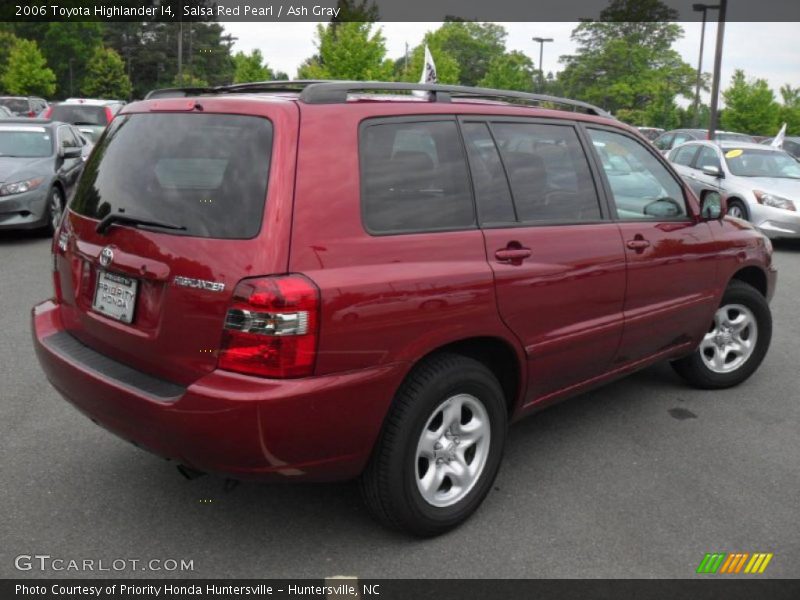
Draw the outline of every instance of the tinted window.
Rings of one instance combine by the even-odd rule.
[[[717,152],[712,148],[707,146],[703,146],[698,157],[696,167],[697,169],[701,169],[706,166],[713,166],[720,170],[720,163]]]
[[[17,157],[30,158],[50,156],[53,152],[53,145],[50,130],[43,127],[29,127],[9,125],[0,125],[0,157]]]
[[[525,123],[495,123],[492,127],[510,182],[512,194],[518,218],[522,222],[599,220],[601,216],[598,199],[586,157],[573,127],[569,126]]]
[[[50,117],[52,120],[70,123],[76,125],[96,125],[103,126],[107,125],[108,121],[105,107],[102,106],[62,104],[54,106]]]
[[[495,144],[491,136],[487,125],[483,123],[466,123],[461,127],[467,149],[477,204],[480,223],[504,223],[515,222],[516,218],[506,175]]]
[[[87,163],[71,208],[80,214],[100,219],[112,212],[123,211],[128,215],[184,226],[188,235],[219,238],[248,238],[258,234],[263,215],[273,136],[270,122],[261,118],[235,115],[171,114],[137,114],[117,117]]]
[[[691,164],[698,149],[698,145],[685,145],[673,150],[670,154],[670,160],[675,163],[680,165],[687,166]]]
[[[434,121],[430,122],[375,123],[362,128],[360,144],[362,175],[362,203],[366,227],[373,232],[424,231],[469,228],[475,224],[473,203],[466,163],[455,121]]]
[[[589,133],[596,151],[602,162],[604,171],[613,195],[619,219],[638,219],[649,218],[658,219],[683,217],[687,214],[681,186],[664,166],[647,149],[643,144],[627,136],[603,130],[589,129]]]

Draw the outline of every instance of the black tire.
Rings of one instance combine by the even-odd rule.
[[[60,207],[60,210],[56,216],[59,220],[63,211],[65,202],[63,194],[58,186],[53,186],[48,194],[46,210],[46,222],[44,230],[47,235],[51,237],[54,235],[57,225],[54,221],[54,203],[57,201]]]
[[[733,199],[728,202],[728,212],[730,215],[731,208],[737,208],[741,213],[743,219],[749,221],[750,217],[745,203],[738,199]]]
[[[754,349],[748,358],[735,370],[725,373],[716,372],[708,366],[701,355],[701,348],[697,349],[690,355],[672,363],[673,368],[690,384],[703,389],[721,389],[735,386],[747,380],[757,369],[763,360],[770,346],[772,331],[772,318],[770,308],[764,296],[758,290],[743,282],[734,279],[728,286],[723,296],[720,307],[731,305],[742,305],[752,311],[757,327],[757,336]]]
[[[505,443],[507,424],[507,410],[503,391],[497,379],[485,365],[473,359],[456,354],[442,353],[425,360],[411,372],[398,391],[368,465],[360,480],[360,487],[366,504],[377,520],[388,527],[425,537],[441,534],[465,521],[480,505],[490,490],[499,468]],[[418,469],[417,445],[421,435],[444,401],[459,394],[466,394],[480,400],[489,418],[490,440],[485,461],[472,486],[463,498],[449,506],[437,507],[425,500],[417,485]]]

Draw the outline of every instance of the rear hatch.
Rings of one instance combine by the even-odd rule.
[[[200,105],[186,99],[154,101],[131,106],[114,120],[93,151],[57,237],[56,260],[62,319],[67,330],[84,344],[148,374],[186,385],[215,368],[226,311],[237,282],[243,278],[285,272],[287,263],[298,111],[293,102],[239,98],[223,99],[208,98]]]
[[[113,117],[112,112],[110,108],[102,105],[86,104],[55,104],[49,112],[48,118],[57,121],[73,124],[84,134],[95,143]]]

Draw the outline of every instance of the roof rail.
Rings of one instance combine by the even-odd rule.
[[[354,81],[314,80],[279,80],[275,81],[253,82],[213,87],[168,88],[150,91],[144,99],[185,97],[199,95],[262,92],[275,92],[298,93],[301,101],[310,104],[328,104],[343,103],[347,101],[350,93],[362,91],[409,92],[418,91],[428,92],[428,101],[439,102],[449,102],[454,98],[481,98],[511,101],[541,105],[548,103],[569,107],[574,111],[580,110],[590,114],[608,118],[615,118],[605,110],[585,102],[554,96],[524,92],[465,86],[400,82]]]
[[[429,91],[429,100],[437,102],[449,102],[452,98],[465,97],[520,101],[537,104],[550,103],[570,107],[575,111],[579,109],[598,116],[613,118],[608,112],[596,106],[580,101],[547,95],[524,92],[465,86],[400,82],[389,82],[334,81],[307,84],[300,94],[301,101],[312,104],[346,103],[349,93],[361,91]]]
[[[244,93],[264,91],[269,92],[283,92],[298,93],[307,86],[312,84],[329,83],[331,80],[273,80],[275,81],[251,82],[211,87],[204,87],[168,88],[152,90],[145,96],[144,100],[163,98],[171,98],[201,95],[233,93]]]

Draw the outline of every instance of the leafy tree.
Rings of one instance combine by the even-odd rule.
[[[265,64],[260,50],[254,49],[249,55],[242,52],[238,52],[233,56],[233,60],[235,68],[233,83],[239,83],[270,80],[274,79],[274,72]]]
[[[200,88],[209,86],[209,82],[201,78],[186,72],[184,72],[182,76],[176,74],[170,85],[177,87],[198,87]]]
[[[14,34],[6,31],[0,31],[0,90],[2,90],[2,79],[6,69],[12,48],[14,47],[18,39]]]
[[[475,86],[485,77],[493,60],[501,58],[506,51],[505,42],[508,33],[501,25],[458,20],[452,20],[445,23],[431,35],[429,42],[431,49],[435,46],[455,60],[459,67],[459,79],[461,84],[469,86]]]
[[[522,52],[513,51],[494,58],[490,63],[485,76],[479,82],[480,86],[509,90],[526,91],[533,91],[533,79],[536,73],[532,60]]]
[[[732,78],[730,87],[723,91],[725,107],[720,116],[721,127],[728,130],[757,135],[769,135],[777,132],[779,116],[779,106],[766,80],[758,79],[748,81],[743,70],[737,68]]]
[[[81,92],[85,95],[91,97],[123,99],[129,99],[132,89],[132,85],[125,71],[125,65],[121,57],[114,49],[98,47],[93,54],[86,68],[86,74],[81,87]]]
[[[654,119],[646,125],[668,125],[676,119],[673,109],[668,110],[676,95],[691,97],[696,73],[670,46],[684,34],[682,28],[674,22],[678,14],[659,0],[611,0],[609,6],[601,12],[599,21],[581,23],[572,33],[572,39],[579,45],[575,55],[560,57],[566,66],[558,78],[566,94],[601,106],[614,113],[624,109],[637,120]]]
[[[40,44],[49,66],[55,73],[57,81],[57,93],[61,98],[77,94],[80,84],[85,78],[87,65],[94,55],[96,49],[102,45],[103,25],[98,22],[50,22]]]
[[[406,70],[404,61],[400,70],[394,69],[396,79],[400,81],[418,82],[423,71],[424,61],[424,48],[427,43],[437,70],[437,78],[439,83],[460,84],[460,68],[456,59],[443,49],[438,39],[429,31],[423,39],[423,43],[416,47],[410,52],[407,69]]]
[[[779,88],[783,103],[779,109],[779,123],[787,123],[787,135],[800,135],[800,87],[794,88],[788,84]]]
[[[319,24],[316,31],[318,53],[304,62],[298,70],[298,78],[318,79],[385,80],[391,77],[392,63],[385,59],[386,50],[384,38],[381,29],[374,29],[374,24],[370,22],[342,22],[325,25]]]
[[[24,39],[17,39],[11,49],[6,68],[2,80],[3,86],[9,94],[28,95],[37,95],[47,97],[51,96],[55,92],[56,82],[55,74],[48,67],[45,59],[38,47],[36,42]]]

